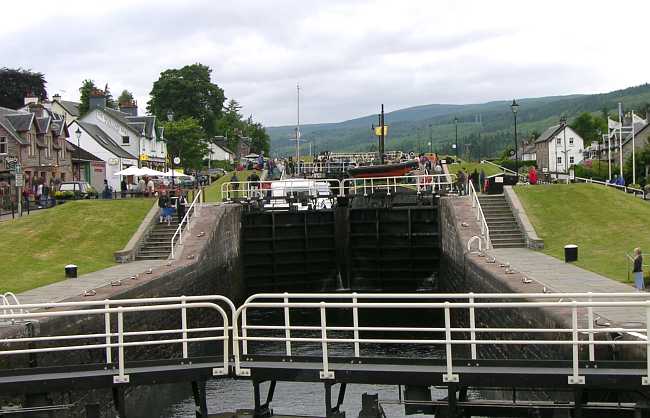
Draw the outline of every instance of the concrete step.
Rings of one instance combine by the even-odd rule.
[[[520,243],[510,244],[502,244],[494,243],[492,244],[493,248],[525,248],[526,246],[524,242]]]
[[[141,247],[140,251],[155,250],[168,250],[172,247],[171,246],[169,242],[165,243],[147,243],[142,247]]]
[[[138,255],[134,258],[137,260],[150,260],[163,259],[167,259],[169,256],[169,254],[165,255],[160,255],[162,256],[154,255]]]
[[[493,238],[491,235],[490,239],[493,245],[501,244],[505,245],[510,244],[518,244],[525,245],[525,240],[522,238]]]
[[[500,227],[490,227],[490,234],[521,234],[521,232],[519,228],[513,227],[506,227],[508,228]]]
[[[491,239],[495,239],[499,240],[504,239],[511,239],[524,240],[524,238],[523,234],[519,233],[501,233],[490,231],[490,235]]]

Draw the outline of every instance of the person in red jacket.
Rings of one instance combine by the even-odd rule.
[[[537,184],[538,178],[537,172],[534,166],[531,166],[529,170],[528,177],[529,182],[532,186],[533,185]]]

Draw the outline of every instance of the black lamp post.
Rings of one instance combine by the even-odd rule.
[[[172,188],[176,187],[175,186],[174,165],[174,157],[172,154],[172,158],[170,160],[172,175]],[[167,118],[169,122],[173,122],[174,115],[173,111],[169,110],[167,114]],[[168,152],[169,154],[169,149]]]
[[[455,129],[455,151],[456,161],[458,158],[458,121],[459,121],[457,117],[454,117]]]
[[[77,176],[77,181],[81,181],[80,174],[80,168],[81,163],[80,158],[80,138],[82,133],[79,126],[75,132],[75,135],[77,139],[77,161],[78,165]]]
[[[600,171],[601,167],[600,163],[601,157],[600,143],[602,138],[602,133],[600,129],[598,129],[597,132],[598,137],[597,138],[597,148],[598,168],[598,173],[597,177],[600,178]]]
[[[517,114],[519,106],[519,105],[514,98],[511,105],[511,107],[514,118],[514,142],[515,170],[517,177],[518,175],[518,168],[517,135]]]

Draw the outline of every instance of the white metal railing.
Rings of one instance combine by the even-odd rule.
[[[270,198],[280,198],[302,192],[306,192],[312,197],[327,197],[336,195],[340,186],[340,180],[327,178],[310,179],[288,178],[288,179],[269,181],[254,181],[226,182],[221,185],[221,195],[223,200],[227,201],[231,201],[236,198],[241,198],[246,200],[253,199],[262,199],[268,196]],[[328,189],[327,193],[319,186],[327,184]]]
[[[4,294],[0,294],[0,312],[3,314],[23,313],[23,309],[16,295],[12,292],[5,292]]]
[[[83,334],[65,334],[63,330],[52,327],[53,332],[62,331],[60,333],[27,337],[21,336],[0,338],[0,343],[5,346],[0,352],[0,356],[6,356],[58,352],[77,352],[83,350],[103,350],[105,364],[117,366],[118,374],[113,376],[114,383],[129,383],[129,378],[126,367],[126,348],[133,347],[159,345],[180,345],[183,358],[189,358],[189,344],[212,341],[223,341],[222,366],[213,368],[213,375],[227,375],[229,368],[230,332],[233,328],[228,317],[234,317],[235,307],[229,299],[219,295],[207,295],[205,296],[190,296],[132,299],[30,304],[20,304],[23,311],[19,313],[12,312],[0,314],[0,320],[22,320],[31,321],[62,317],[99,318],[98,328]],[[187,311],[205,309],[218,313],[216,323],[205,326],[191,326]],[[157,320],[158,327],[141,328],[149,323],[141,319],[144,312],[179,312],[179,324],[173,328],[172,315],[167,315],[163,325]],[[126,331],[125,316],[137,315],[138,331]],[[194,318],[205,320],[206,315],[195,315]],[[226,304],[228,312],[218,304]],[[113,357],[114,349],[117,353],[117,360]],[[88,344],[80,344],[81,340]]]
[[[575,180],[578,181],[591,184],[596,184],[603,185],[607,187],[612,187],[619,190],[623,191],[627,193],[632,193],[636,196],[639,195],[645,199],[645,192],[641,189],[631,187],[597,180],[575,176]]]
[[[503,171],[504,175],[506,173],[517,175],[520,180],[524,182],[528,180],[526,175],[517,172],[508,168],[487,160],[483,160],[482,159],[481,164],[488,164],[498,168]],[[523,164],[526,161],[522,161]]]
[[[490,234],[489,227],[485,218],[480,202],[479,198],[472,181],[469,181],[469,195],[472,202],[472,207],[476,209],[476,220],[480,223],[481,233],[482,237],[484,237],[486,245],[486,249],[490,249],[491,245]]]
[[[251,355],[248,342],[284,343],[283,355],[291,356],[295,344],[319,344],[321,348],[321,378],[328,379],[335,377],[329,366],[329,358],[348,356],[339,349],[336,355],[330,355],[332,345],[353,345],[354,357],[360,357],[362,347],[386,344],[441,346],[445,348],[446,372],[442,377],[445,382],[458,382],[458,375],[454,373],[454,360],[467,359],[462,354],[454,353],[453,347],[467,347],[472,359],[478,359],[477,346],[496,345],[511,345],[544,347],[557,346],[571,348],[563,360],[571,361],[572,371],[568,378],[568,384],[585,384],[579,361],[587,358],[592,362],[596,360],[595,346],[646,346],[647,366],[642,381],[642,385],[650,385],[650,301],[648,294],[632,292],[628,293],[492,294],[389,294],[385,293],[369,294],[260,294],[251,296],[236,312],[233,321],[233,351],[235,359],[235,371],[238,376],[250,376],[250,369],[242,368],[243,356]],[[562,328],[534,328],[527,324],[510,327],[486,327],[477,325],[476,311],[491,315],[501,315],[503,309],[551,309],[565,309],[570,324]],[[433,317],[437,312],[444,316],[444,327],[384,326],[360,325],[359,311],[370,309],[403,310],[423,310],[421,317]],[[599,324],[595,320],[598,310],[604,308],[622,308],[632,313],[636,308],[646,322],[630,328]],[[257,309],[284,311],[284,323],[280,325],[256,325],[249,323],[248,311]],[[314,310],[320,313],[319,320],[311,321],[312,325],[291,325],[290,317],[297,309],[301,310],[301,322],[305,323],[304,310]],[[401,333],[410,332],[410,338],[390,338],[364,337],[361,332]],[[349,314],[335,316],[346,321],[345,325],[327,325],[327,314],[333,311],[352,312],[351,319]],[[628,333],[633,339],[599,340],[595,338],[610,333]],[[460,326],[452,324],[452,311],[455,319],[461,314],[468,314],[468,325]],[[426,334],[421,340],[414,337],[419,333],[444,333],[444,337],[433,338]],[[295,332],[313,333],[318,336],[295,336]],[[579,350],[583,347],[588,347],[588,353],[581,358]],[[266,345],[262,354],[273,354]]]
[[[410,190],[414,190],[419,194],[423,192],[452,191],[456,185],[456,175],[452,174],[429,174],[425,175],[398,176],[384,177],[348,178],[341,181],[342,192],[347,195],[361,195],[366,196],[377,191],[384,191],[389,195],[405,189]]]
[[[179,225],[171,239],[170,243],[171,247],[171,251],[170,258],[174,260],[175,254],[175,250],[174,248],[176,240],[178,236],[178,243],[182,245],[183,233],[183,225],[186,224],[188,233],[191,229],[191,220],[194,216],[193,215],[200,216],[200,204],[202,197],[202,190],[199,190],[192,202],[189,208],[187,208],[186,212],[182,220],[179,221]]]

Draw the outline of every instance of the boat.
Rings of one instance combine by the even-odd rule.
[[[414,169],[418,167],[418,160],[410,160],[402,163],[362,166],[348,169],[348,175],[353,178],[386,177],[392,177],[403,176]]]

